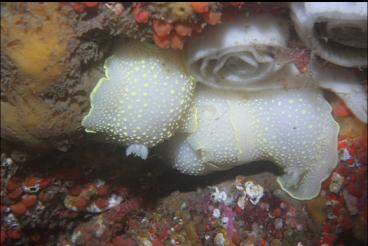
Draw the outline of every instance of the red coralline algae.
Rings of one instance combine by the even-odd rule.
[[[353,226],[353,224],[350,218],[342,218],[342,219],[338,221],[338,225],[344,230],[351,230]]]
[[[25,208],[30,208],[34,206],[37,202],[37,196],[35,195],[27,195],[22,198],[22,203],[27,207]]]
[[[88,200],[85,198],[81,196],[77,196],[79,197],[73,197],[71,198],[72,204],[79,210],[81,210],[84,211],[88,204]]]
[[[237,205],[235,208],[235,212],[237,215],[241,215],[242,214],[244,210]]]
[[[108,205],[108,200],[105,198],[98,198],[95,203],[97,207],[101,209],[105,209]]]
[[[347,141],[345,139],[341,139],[338,143],[338,150],[342,150],[348,147]]]
[[[153,37],[154,42],[158,47],[166,49],[166,48],[179,49],[183,49],[184,45],[185,37],[187,37],[191,36],[193,29],[191,26],[183,23],[176,23],[175,25],[175,29],[173,25],[173,24],[164,21],[158,20],[154,20],[153,23],[154,36]],[[173,28],[175,31],[174,33],[172,32]]]
[[[155,33],[158,37],[165,37],[169,36],[173,28],[173,25],[170,23],[160,20],[154,20],[153,23],[153,29]]]
[[[171,36],[171,48],[176,49],[183,49],[184,44],[184,40],[183,37],[182,37],[178,35],[175,34]]]
[[[347,117],[352,115],[352,113],[348,107],[343,103],[341,101],[341,103],[334,105],[333,106],[333,113],[335,117]]]
[[[358,184],[350,183],[349,185],[348,183],[347,189],[349,192],[351,194],[357,197],[362,197],[363,193],[362,186],[361,188]]]
[[[19,202],[15,204],[10,206],[11,211],[16,215],[22,215],[26,213],[27,209],[27,207],[21,202]]]
[[[17,229],[12,229],[14,230],[9,230],[7,231],[7,235],[9,238],[17,240],[21,238],[22,237],[22,233],[21,230]]]
[[[212,25],[216,25],[221,23],[221,16],[222,16],[221,12],[207,12],[202,15],[207,24]]]
[[[140,3],[138,3],[133,6],[133,14],[135,19],[137,23],[141,24],[145,24],[148,23],[150,17],[150,13],[146,10],[143,10],[142,7],[143,5]]]
[[[320,242],[322,246],[322,244],[330,245],[334,245],[332,244],[336,241],[337,237],[336,235],[330,234],[326,234],[326,236],[325,234]]]
[[[8,192],[14,191],[15,189],[19,187],[17,183],[13,180],[9,180],[8,185],[7,183],[7,187],[6,187]]]
[[[80,13],[84,12],[85,10],[85,9],[84,5],[83,5],[79,3],[71,3],[71,6],[75,12]]]
[[[152,246],[163,246],[166,245],[161,242],[162,241],[157,240],[153,240],[152,242]]]
[[[90,8],[94,8],[98,6],[98,2],[83,2],[85,3],[81,3],[83,4],[87,7]]]
[[[70,4],[74,11],[78,13],[82,13],[91,9],[97,8],[99,3],[100,2],[72,2],[74,3],[70,3]]]
[[[221,7],[218,11],[217,7],[213,7],[213,3],[205,2],[193,2],[188,5],[196,15],[195,19],[186,18],[176,19],[165,19],[158,17],[155,11],[157,7],[150,6],[149,3],[133,3],[131,13],[136,22],[143,28],[151,28],[153,32],[152,37],[153,42],[160,48],[167,49],[167,48],[178,49],[182,49],[184,45],[185,39],[195,34],[201,33],[203,29],[206,25],[215,25],[221,23],[222,13]],[[169,9],[178,5],[170,5]],[[172,33],[174,29],[175,33]],[[176,37],[178,36],[183,38]]]
[[[196,34],[200,34],[203,30],[202,25],[197,23],[198,24],[193,24],[191,25],[193,30],[193,33]]]
[[[97,188],[96,191],[97,195],[102,196],[107,196],[109,193],[109,188],[105,185],[102,186]]]
[[[7,235],[6,235],[5,231],[1,230],[0,239],[0,243],[1,245],[5,243]]]
[[[153,36],[153,40],[156,45],[161,48],[165,49],[170,47],[170,38],[169,36],[165,37],[160,37],[155,34]]]
[[[332,179],[332,175],[322,184],[323,196],[327,199],[326,206],[327,219],[324,224],[322,230],[322,235],[321,244],[332,245],[337,239],[336,234],[342,231],[349,231],[354,227],[356,222],[352,216],[358,216],[366,221],[366,197],[366,188],[361,188],[366,186],[367,165],[359,154],[361,150],[360,137],[348,134],[339,136],[338,148],[339,152],[340,160],[336,168],[334,173],[337,173],[343,177],[344,181],[340,190],[334,194],[328,189]],[[350,113],[346,114],[345,105],[343,105],[344,114],[335,113],[335,116],[342,117],[352,117]],[[340,108],[342,105],[338,105]]]
[[[100,213],[118,205],[121,198],[124,201],[129,192],[128,188],[124,186],[113,186],[100,179],[84,178],[82,168],[77,172],[72,172],[70,167],[67,171],[60,171],[52,170],[47,177],[42,177],[36,172],[32,171],[30,176],[27,172],[20,172],[20,175],[15,176],[10,176],[9,181],[4,184],[5,192],[1,192],[1,204],[0,204],[2,220],[2,244],[11,245],[17,240],[21,245],[26,242],[35,243],[43,242],[49,238],[48,229],[42,234],[35,233],[38,226],[47,227],[52,224],[53,228],[58,228],[64,231],[67,225],[72,221],[80,221],[76,223],[83,223],[79,219],[80,214],[90,213]],[[124,218],[127,214],[137,208],[139,199],[133,199],[119,210],[120,219]],[[77,211],[70,211],[62,201],[65,196],[73,199],[68,199],[72,209]],[[115,219],[117,214],[113,212],[111,222],[117,224],[122,222]],[[61,174],[59,176],[53,175],[57,173]],[[18,228],[15,230],[10,230],[10,228]],[[72,197],[70,193],[77,195]],[[80,175],[72,175],[73,173]],[[114,193],[110,193],[113,189]],[[111,241],[112,237],[108,239]]]
[[[191,2],[191,6],[194,12],[197,13],[201,13],[199,14],[205,13],[209,11],[209,2]]]
[[[113,239],[112,244],[114,246],[137,246],[136,242],[131,239],[127,239],[122,236],[118,236]]]
[[[136,18],[137,23],[147,23],[149,19],[150,15],[148,11],[142,11],[135,15],[135,20]]]
[[[367,166],[362,166],[364,167],[360,167],[356,172],[356,177],[357,181],[363,182],[365,179],[367,175]]]
[[[338,200],[335,201],[337,202],[333,204],[332,210],[334,214],[334,215],[339,216],[341,211],[343,211],[340,209],[344,209],[343,207],[343,203]]]
[[[170,230],[169,232],[169,228],[164,229],[160,234],[159,233],[158,240],[159,242],[163,242],[164,241],[168,238]]]
[[[41,189],[43,189],[49,186],[49,185],[51,181],[50,179],[44,178],[40,180],[39,184]]]
[[[17,188],[10,193],[8,195],[9,198],[14,200],[18,198],[22,195],[23,192],[21,188],[19,187]]]
[[[24,183],[24,187],[33,187],[39,185],[41,181],[39,178],[32,176],[28,178],[27,178]]]
[[[65,215],[64,213],[63,215],[68,218],[73,219],[77,217],[78,217],[79,214],[77,212],[71,211],[66,211]]]
[[[341,165],[342,166],[338,166],[335,171],[342,176],[346,177],[347,176],[348,176],[350,172],[349,171],[345,166]]]
[[[260,246],[265,246],[267,243],[267,241],[263,239],[261,239],[260,242]]]
[[[78,196],[82,191],[82,189],[80,185],[76,185],[74,186],[69,190],[69,194],[72,196]]]
[[[275,208],[272,213],[272,215],[276,218],[277,218],[281,217],[282,213],[282,210],[279,208]]]
[[[193,28],[189,25],[181,23],[176,23],[175,26],[175,32],[179,35],[183,37],[187,37],[191,36]]]
[[[42,191],[39,196],[40,201],[44,203],[50,202],[52,198],[52,196],[51,196],[46,192]]]
[[[325,223],[323,226],[322,231],[324,233],[330,233],[332,229],[331,230],[331,225],[329,223]]]
[[[327,190],[328,190],[332,180],[332,179],[331,175],[329,178],[325,180],[322,184],[322,189]]]
[[[110,218],[114,221],[119,220],[123,218],[129,213],[136,210],[141,206],[142,200],[143,199],[137,198],[133,198],[129,200],[128,200],[114,208],[114,213],[110,213],[113,217],[114,218]]]

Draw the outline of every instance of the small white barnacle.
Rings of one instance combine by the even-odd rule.
[[[215,191],[211,193],[211,199],[215,202],[223,203],[224,202],[227,200],[227,193],[224,191],[219,192],[221,191],[219,191],[218,187],[214,186],[216,187],[208,187],[210,188]]]
[[[263,196],[264,192],[264,190],[262,186],[256,184],[251,181],[247,181],[244,186],[245,186],[245,192],[244,192],[246,196],[253,205],[256,205]]]
[[[148,155],[148,148],[153,147],[171,137],[177,129],[182,116],[188,108],[192,99],[194,88],[194,81],[187,75],[181,60],[180,54],[167,50],[163,50],[138,42],[127,42],[119,49],[105,63],[105,75],[96,85],[90,96],[91,108],[88,114],[84,117],[82,124],[88,133],[101,133],[121,144],[127,146],[126,155],[134,155],[146,159]],[[147,73],[147,66],[151,68]]]

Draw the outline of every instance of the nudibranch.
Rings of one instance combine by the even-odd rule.
[[[367,2],[337,2],[331,3],[327,2],[323,3],[319,2],[308,2],[304,3],[300,2],[291,3],[291,15],[296,31],[307,46],[324,59],[338,65],[348,67],[367,66]]]
[[[337,164],[338,159],[337,144],[339,127],[331,115],[331,107],[325,99],[318,88],[296,89],[285,90],[279,89],[248,93],[224,91],[198,86],[194,99],[194,104],[188,112],[187,121],[176,135],[166,143],[164,143],[161,149],[163,157],[182,173],[193,175],[204,175],[214,171],[225,170],[257,160],[269,160],[277,164],[284,170],[284,174],[277,179],[283,190],[295,198],[300,200],[311,199],[319,194],[321,182],[328,177]]]
[[[186,72],[179,54],[172,51],[162,50],[137,42],[128,42],[105,62],[105,77],[98,82],[90,96],[91,108],[88,114],[84,117],[82,124],[88,132],[101,133],[107,136],[112,141],[128,146],[126,150],[127,155],[133,154],[146,160],[148,153],[148,148],[156,145],[171,137],[178,127],[183,115],[188,108],[192,100],[195,83]]]
[[[248,16],[241,14],[223,23],[224,24],[209,27],[207,31],[200,36],[191,38],[186,46],[186,50],[185,62],[188,68],[196,79],[200,82],[214,88],[225,89],[232,89],[250,91],[262,90],[266,88],[280,88],[282,84],[295,82],[286,80],[290,77],[284,75],[294,72],[295,67],[288,61],[276,58],[278,53],[286,52],[289,37],[289,27],[287,21],[280,17],[269,15],[262,15]]]

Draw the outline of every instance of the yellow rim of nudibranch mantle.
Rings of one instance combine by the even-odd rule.
[[[83,127],[84,126],[85,120],[90,116],[94,109],[93,103],[92,103],[96,93],[102,84],[110,79],[108,73],[107,65],[114,56],[114,55],[106,59],[103,66],[105,74],[104,75],[97,83],[95,87],[93,89],[90,95],[90,108],[88,113],[83,118],[81,123]],[[85,131],[88,133],[96,133],[96,131],[85,128]]]
[[[317,193],[308,197],[299,197],[294,195],[286,188],[284,186],[280,180],[281,177],[277,177],[277,181],[283,191],[285,192],[293,198],[299,200],[310,200],[318,196],[321,191],[321,187]],[[330,117],[334,123],[336,127],[337,130],[334,137],[335,141],[334,146],[337,150],[338,144],[338,135],[340,131],[340,125],[337,123],[332,115],[332,107],[327,101],[325,102],[330,109]],[[339,158],[337,153],[335,157],[335,165],[331,168],[331,172],[328,172],[328,173],[325,177],[321,179],[320,183],[320,187],[324,181],[332,174],[332,172],[336,167],[338,163]],[[275,164],[279,166],[277,163]]]
[[[93,101],[96,93],[103,83],[110,80],[110,78],[108,70],[108,65],[115,57],[116,59],[116,55],[111,55],[113,56],[108,57],[104,63],[103,67],[104,69],[104,76],[98,81],[96,85],[93,89],[90,95],[90,109],[88,113],[83,117],[81,124],[84,125],[85,120],[88,118],[93,111],[94,110]],[[160,52],[160,49],[154,45],[144,42],[140,42],[141,45],[150,50],[156,52]],[[182,66],[185,72],[190,80],[195,83],[196,82],[193,76],[189,73],[187,68],[186,67],[183,62]],[[85,128],[86,133],[96,133],[96,131],[89,129]],[[127,41],[130,42],[135,42],[133,41]],[[183,52],[179,51],[177,51],[181,53]]]

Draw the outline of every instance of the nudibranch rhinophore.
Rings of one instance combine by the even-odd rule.
[[[90,96],[91,108],[88,114],[84,117],[82,124],[88,132],[98,132],[107,135],[111,140],[129,146],[126,150],[127,155],[133,154],[146,160],[148,153],[148,148],[156,145],[171,137],[178,127],[183,115],[191,104],[195,84],[186,72],[179,53],[166,50],[160,50],[154,47],[150,47],[140,42],[128,42],[111,57],[106,60],[105,67],[106,77],[101,79],[95,87]]]
[[[323,3],[319,2],[295,2],[291,4],[291,17],[294,23],[295,29],[304,43],[321,57],[328,61],[338,65],[348,67],[367,66],[367,13],[368,9],[367,2],[336,2],[332,3],[328,2]]]
[[[226,89],[232,89],[250,91],[279,88],[289,83],[294,83],[295,80],[288,81],[289,76],[286,75],[294,72],[295,67],[288,61],[283,61],[277,57],[278,53],[286,52],[289,38],[289,27],[287,21],[279,17],[267,15],[246,16],[244,13],[227,21],[220,25],[209,27],[207,31],[200,36],[191,38],[186,46],[186,50],[185,62],[188,68],[197,80],[213,88]]]
[[[318,195],[321,187],[321,182],[328,177],[337,164],[338,159],[337,150],[337,139],[339,127],[331,115],[331,107],[322,95],[320,89],[295,89],[287,90],[281,89],[260,91],[247,94],[243,93],[217,90],[206,87],[199,86],[194,98],[194,104],[188,113],[187,122],[182,127],[179,133],[161,147],[162,154],[175,168],[184,173],[194,175],[204,175],[214,171],[224,170],[256,160],[270,160],[283,168],[285,174],[277,178],[281,188],[293,197],[301,200],[310,199]]]

